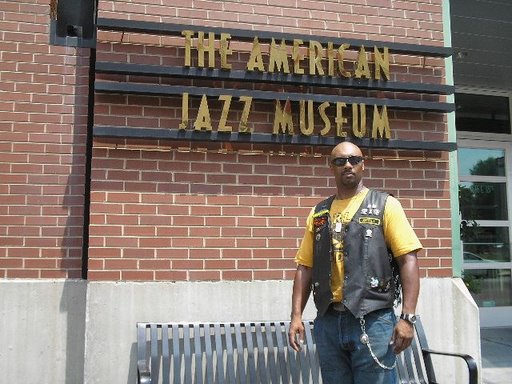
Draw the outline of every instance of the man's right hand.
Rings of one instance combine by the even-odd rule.
[[[299,352],[301,349],[304,342],[304,332],[305,332],[303,323],[300,318],[295,318],[291,320],[288,337],[290,346],[296,351]]]

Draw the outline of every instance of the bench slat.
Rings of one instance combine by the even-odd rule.
[[[289,368],[291,376],[291,383],[298,383],[299,381],[301,371],[301,367],[299,363],[300,353],[295,354],[293,350],[288,345],[288,358]],[[285,335],[287,335],[289,331],[290,322],[283,322],[285,330]]]
[[[278,351],[278,364],[280,369],[281,375],[282,381],[283,379],[283,384],[289,384],[289,374],[287,361],[287,357],[289,356],[287,348],[288,347],[287,338],[287,333],[283,323],[281,322],[275,324],[276,330],[276,339]]]
[[[190,326],[183,326],[183,339],[184,361],[184,384],[192,384],[193,380],[192,367],[192,357],[193,357],[191,349],[191,345]]]
[[[259,381],[257,382],[264,384],[268,384],[267,374],[268,372],[265,360],[265,351],[263,343],[263,337],[262,333],[261,324],[257,323],[255,326],[255,333],[257,345],[257,364],[259,376]]]
[[[245,324],[245,335],[247,346],[248,355],[247,360],[247,365],[249,373],[250,378],[249,383],[257,383],[257,377],[256,362],[254,356],[254,346],[252,338],[251,328],[251,324]]]
[[[305,335],[307,347],[307,351],[309,364],[309,369],[311,370],[312,380],[313,384],[318,384],[319,382],[320,371],[319,370],[319,363],[316,351],[316,346],[313,340],[313,336],[311,331],[313,328],[315,322],[311,321],[305,327]]]
[[[215,377],[215,382],[221,384],[225,384],[225,377],[223,363],[223,356],[222,352],[223,350],[223,346],[221,334],[221,325],[217,323],[218,324],[214,324],[215,348],[215,352],[217,364],[217,369]]]
[[[201,333],[203,329],[200,324],[194,324],[193,329],[194,338],[193,340],[194,350],[193,357],[194,355],[193,363],[195,366],[195,375],[192,381],[196,384],[203,384],[203,373],[202,356],[202,352],[198,354],[198,351],[202,351],[203,349],[201,345]]]
[[[150,329],[150,337],[151,359],[151,373],[155,372],[158,378],[159,373],[160,363],[160,358],[158,348],[158,328],[156,324],[151,324]]]
[[[228,382],[232,383],[236,382],[235,379],[235,354],[232,341],[233,325],[228,323],[224,328],[225,334],[226,348],[225,353],[226,351],[226,364],[227,376]]]
[[[246,383],[247,381],[246,377],[246,373],[244,361],[244,347],[242,335],[242,327],[244,327],[244,324],[235,323],[234,326],[235,339],[235,343],[237,354],[237,375],[240,379],[240,383]]]
[[[204,332],[205,347],[206,369],[206,376],[205,380],[207,384],[214,383],[214,363],[212,346],[211,341],[211,331],[212,333],[211,326],[207,324],[203,326]]]
[[[279,374],[277,370],[276,363],[276,359],[274,345],[271,331],[271,327],[270,322],[266,322],[264,325],[266,339],[267,355],[267,361],[268,371],[270,374],[270,382],[273,383],[279,382]]]
[[[169,345],[169,335],[168,331],[169,329],[168,325],[163,325],[162,328],[162,368],[163,372],[169,372],[170,370],[170,366]],[[163,377],[162,384],[170,384],[169,381],[169,376],[167,375],[162,375]]]
[[[173,384],[179,384],[181,377],[181,360],[180,345],[179,328],[179,324],[172,324],[173,358],[173,368],[174,372],[173,376],[174,380],[173,379]],[[166,375],[165,371],[163,374]],[[157,377],[159,376],[154,376]]]
[[[414,357],[414,362],[416,369],[415,371],[417,375],[418,383],[421,384],[427,384],[427,382],[425,376],[424,366],[421,364],[422,360],[419,353],[420,348],[417,341],[416,336],[413,340],[412,348],[410,348]]]

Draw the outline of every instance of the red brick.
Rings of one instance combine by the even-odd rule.
[[[226,271],[222,271],[222,280],[241,281],[249,281],[253,280],[253,273],[252,271],[230,270],[224,270]]]

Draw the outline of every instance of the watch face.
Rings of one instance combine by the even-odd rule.
[[[406,314],[402,313],[400,317],[400,318],[405,320],[413,324],[416,322],[416,316],[413,314]]]

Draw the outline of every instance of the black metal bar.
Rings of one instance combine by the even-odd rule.
[[[299,39],[305,42],[312,40],[325,44],[332,42],[335,44],[350,44],[351,46],[388,47],[391,53],[407,54],[434,57],[448,57],[452,55],[452,49],[447,47],[423,45],[418,45],[380,41],[353,39],[337,38],[326,36],[316,36],[301,34],[293,34],[265,31],[259,31],[240,29],[207,27],[203,26],[131,20],[126,20],[106,18],[97,18],[97,28],[101,30],[107,30],[151,34],[180,36],[182,31],[187,30],[195,32],[212,32],[219,36],[222,33],[227,33],[237,40],[246,41],[252,41],[256,35],[260,42],[268,42],[273,38],[277,40],[288,40]]]
[[[84,191],[82,241],[81,270],[81,278],[87,281],[88,275],[89,248],[90,220],[91,190],[92,159],[93,145],[93,136],[95,97],[95,79],[96,49],[90,49],[88,82],[89,81],[88,95],[87,118],[87,125],[85,149]]]
[[[417,83],[410,83],[387,81],[381,81],[372,79],[364,80],[340,77],[302,75],[278,73],[266,73],[237,70],[228,71],[216,69],[189,67],[175,67],[125,63],[119,62],[109,62],[97,61],[96,66],[96,73],[147,76],[154,76],[186,78],[214,79],[232,81],[239,81],[259,83],[274,83],[294,85],[327,87],[334,88],[345,88],[371,90],[378,90],[398,92],[414,92],[432,94],[454,94],[455,87],[450,85]]]
[[[221,95],[230,95],[235,97],[250,96],[259,100],[273,100],[286,99],[291,101],[310,100],[315,102],[322,103],[327,101],[332,103],[341,102],[352,104],[370,104],[405,110],[420,110],[445,113],[455,111],[455,105],[451,103],[395,99],[385,99],[370,97],[361,97],[303,93],[249,90],[245,90],[226,88],[218,88],[185,86],[163,85],[123,82],[112,82],[96,81],[95,86],[97,93],[108,93],[131,94],[151,96],[159,96],[180,95],[184,93],[200,96],[205,95],[212,97],[217,97]]]
[[[315,136],[293,135],[282,134],[276,135],[268,133],[254,133],[248,134],[232,132],[209,132],[190,130],[186,130],[155,128],[145,128],[110,126],[102,126],[98,125],[94,127],[94,137],[111,138],[120,138],[166,140],[212,141],[215,142],[237,142],[267,144],[329,146],[333,146],[344,140],[342,138]],[[365,138],[363,139],[351,138],[350,141],[364,148],[378,148],[395,149],[441,151],[454,151],[456,148],[456,142],[415,141],[391,139],[390,140]]]
[[[436,383],[436,378],[432,360],[430,354],[423,352],[423,350],[428,348],[428,344],[424,330],[419,316],[417,316],[416,322],[414,326],[419,343],[422,350],[424,366],[425,366],[427,378],[429,382]]]

